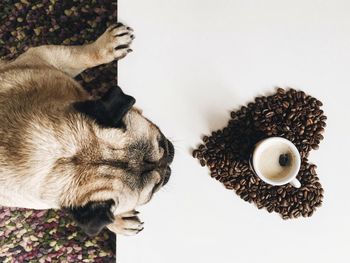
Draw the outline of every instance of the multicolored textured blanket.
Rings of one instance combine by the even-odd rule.
[[[0,59],[13,59],[30,47],[45,44],[55,44],[76,45],[91,42],[104,32],[107,26],[117,21],[117,0],[73,0],[69,1],[49,0],[32,1],[28,0],[1,0],[0,5]],[[53,210],[31,210],[0,207],[0,262],[111,262],[115,262],[115,235],[106,230],[93,238],[88,237],[73,221],[70,216],[63,211]],[[101,94],[110,87],[117,85],[117,61],[113,63],[88,70],[77,77],[78,81],[95,96]]]

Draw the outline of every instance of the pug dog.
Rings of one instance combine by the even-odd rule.
[[[134,37],[132,29],[124,24],[118,23],[111,26],[93,43],[80,46],[45,45],[31,48],[13,61],[1,61],[0,67],[0,205],[4,206],[37,209],[67,209],[83,230],[89,235],[97,235],[105,226],[116,234],[133,235],[144,229],[134,208],[150,201],[154,193],[168,182],[171,172],[170,166],[174,156],[174,147],[155,124],[142,115],[142,111],[134,106],[136,100],[131,96],[126,94],[118,87],[112,87],[100,99],[93,99],[73,78],[85,69],[108,63],[123,58],[131,51],[130,45]]]

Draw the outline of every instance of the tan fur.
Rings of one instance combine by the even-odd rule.
[[[90,97],[76,81],[72,78],[87,68],[96,66],[123,57],[129,52],[125,49],[114,50],[116,45],[131,43],[130,34],[119,38],[115,36],[128,29],[124,27],[118,29],[111,27],[93,43],[83,46],[43,46],[32,48],[13,61],[0,64],[0,205],[41,209],[80,206],[92,201],[111,199],[116,201],[117,206],[114,212],[118,214],[132,210],[138,205],[145,203],[151,198],[153,187],[160,182],[161,175],[156,171],[151,173],[146,184],[141,190],[134,186],[135,181],[129,181],[126,171],[115,165],[114,160],[127,162],[137,172],[143,161],[142,157],[134,156],[135,152],[127,150],[130,145],[141,140],[149,142],[152,147],[137,151],[158,162],[164,155],[164,149],[158,146],[160,131],[155,125],[141,115],[143,111],[136,109],[130,110],[124,118],[127,127],[126,132],[117,129],[103,128],[87,117],[76,112],[72,107],[73,102],[90,99]]]

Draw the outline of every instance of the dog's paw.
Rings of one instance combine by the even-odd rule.
[[[93,44],[97,52],[98,58],[102,65],[103,64],[111,62],[116,59],[120,59],[124,57],[133,50],[130,47],[130,46],[134,38],[133,29],[121,23],[117,23],[107,28],[107,29]]]
[[[139,213],[133,209],[132,211],[128,212],[118,215],[115,216],[115,222],[107,226],[108,229],[117,234],[119,234],[129,236],[137,234],[141,231],[143,230],[143,221],[142,223],[137,215]]]

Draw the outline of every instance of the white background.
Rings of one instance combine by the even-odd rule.
[[[164,133],[175,142],[176,153],[171,180],[165,188],[156,194],[152,201],[140,209],[145,228],[139,235],[132,237],[117,237],[117,263],[149,263],[208,262],[229,263],[258,262],[262,263],[315,262],[350,262],[350,214],[349,195],[350,177],[347,167],[350,161],[349,150],[349,128],[350,102],[348,98],[350,85],[350,0],[295,0],[291,1],[273,0],[256,1],[250,0],[119,0],[119,19],[135,29],[136,38],[132,47],[135,51],[119,63],[119,85],[128,93],[136,97],[138,106],[144,110],[144,114],[160,126]],[[328,117],[325,139],[317,152],[313,152],[310,159],[318,165],[318,173],[325,190],[324,205],[310,218],[284,221],[276,214],[270,214],[242,200],[232,191],[226,190],[221,184],[210,177],[207,168],[202,168],[197,161],[191,157],[191,149],[201,142],[201,136],[226,125],[230,111],[250,101],[256,96],[271,92],[277,86],[289,86],[306,91],[324,102],[324,109]]]

